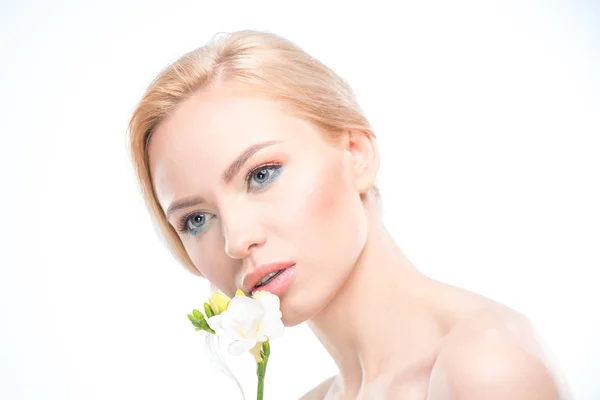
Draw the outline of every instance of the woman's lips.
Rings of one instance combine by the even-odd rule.
[[[287,290],[290,284],[294,274],[295,268],[295,264],[286,268],[267,284],[263,286],[255,287],[251,289],[251,293],[253,294],[258,291],[267,291],[275,295],[280,296]]]
[[[245,275],[242,284],[242,289],[245,293],[249,293],[254,290],[257,285],[259,285],[260,281],[271,274],[290,267],[296,263],[290,262],[270,262],[272,263],[261,264],[255,267]]]

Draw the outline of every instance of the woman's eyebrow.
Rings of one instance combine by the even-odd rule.
[[[242,152],[230,165],[223,173],[222,178],[225,183],[229,183],[237,174],[239,171],[251,156],[260,150],[266,147],[276,144],[281,143],[281,141],[273,140],[259,143],[252,145]]]
[[[165,214],[167,219],[168,219],[173,212],[180,209],[189,207],[201,204],[205,202],[204,198],[197,196],[193,196],[185,198],[173,202],[168,208]]]
[[[228,184],[251,156],[263,148],[280,143],[283,141],[272,140],[274,141],[268,141],[255,144],[249,147],[240,154],[230,165],[225,171],[222,176],[222,179]],[[205,199],[200,196],[193,196],[185,198],[173,202],[168,208],[165,214],[167,219],[175,211],[180,209],[198,205],[204,203]]]

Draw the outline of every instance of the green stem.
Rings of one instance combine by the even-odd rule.
[[[257,396],[257,400],[263,400],[264,385],[264,381],[268,359],[270,353],[270,349],[268,341],[263,344],[261,351],[262,362],[257,363],[257,375],[258,379]]]
[[[257,398],[257,400],[263,400],[264,384],[264,371],[265,371],[263,362],[259,363],[258,364],[258,369],[257,373],[258,377]]]

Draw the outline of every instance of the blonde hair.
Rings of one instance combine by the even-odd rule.
[[[174,256],[195,274],[199,274],[184,248],[177,233],[168,222],[154,192],[148,161],[148,146],[154,130],[182,102],[198,91],[222,84],[234,85],[288,106],[292,113],[312,123],[323,131],[333,135],[347,129],[366,131],[373,135],[372,129],[348,84],[329,68],[286,39],[270,33],[254,31],[240,31],[223,35],[217,35],[206,45],[184,55],[161,72],[149,86],[133,114],[129,124],[130,151],[136,174],[147,206],[159,230]],[[377,196],[377,187],[372,189]]]

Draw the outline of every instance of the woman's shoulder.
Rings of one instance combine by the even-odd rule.
[[[300,400],[323,400],[326,396],[330,390],[335,380],[336,376],[332,376],[305,394]]]
[[[540,340],[540,336],[527,318],[513,309],[494,302],[488,305],[479,312],[456,325],[443,342],[431,374],[429,391],[432,399],[436,399],[435,393],[454,393],[456,398],[525,399],[537,398],[563,400],[571,398],[563,374],[551,360],[552,356]],[[488,393],[493,393],[496,397],[490,398]]]

